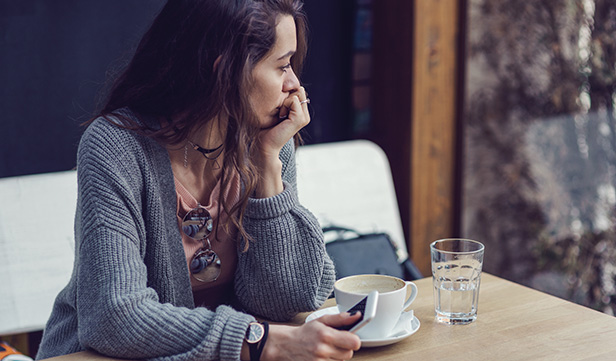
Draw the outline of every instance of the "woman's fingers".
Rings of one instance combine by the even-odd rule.
[[[348,314],[337,319],[329,317],[320,321],[315,320],[304,324],[299,327],[276,325],[270,326],[270,335],[263,351],[263,360],[275,359],[279,360],[300,361],[335,360],[347,360],[351,359],[355,350],[359,349],[361,343],[358,336],[350,332],[337,330],[327,325],[344,323],[349,318]]]
[[[327,325],[334,328],[338,328],[342,326],[346,326],[351,324],[358,320],[361,316],[360,311],[352,315],[347,312],[337,314],[325,315],[317,319],[318,321]]]
[[[265,156],[277,159],[280,149],[297,133],[310,122],[310,118],[307,103],[300,103],[306,99],[306,93],[304,88],[300,87],[298,90],[290,94],[284,101],[278,113],[278,119],[273,119],[271,125],[262,128],[259,140],[261,151]]]
[[[315,320],[313,325],[306,324],[306,326],[316,328],[318,332],[320,343],[317,355],[327,359],[342,360],[347,360],[353,357],[353,352],[360,348],[361,344],[358,336],[347,331],[341,331],[331,327],[333,325],[341,325],[346,323],[350,318],[352,323],[356,317],[351,318],[347,313],[346,315],[337,317],[339,315],[328,315],[333,317],[328,317],[324,320]]]
[[[286,116],[284,117],[289,118],[298,123],[299,128],[306,126],[310,121],[310,117],[309,113],[307,97],[305,89],[301,87],[295,92],[290,94],[288,98],[284,102],[282,107],[287,109],[281,109],[281,116]]]
[[[347,312],[333,315],[325,315],[315,320],[335,329],[335,331],[338,336],[333,344],[337,347],[345,349],[358,350],[361,344],[359,337],[346,331],[336,330],[342,326],[346,326],[352,324],[361,318],[361,314],[359,312],[355,314],[351,315]],[[350,338],[349,335],[355,336]]]

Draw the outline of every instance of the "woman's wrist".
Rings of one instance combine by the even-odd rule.
[[[240,360],[245,361],[250,361],[250,353],[248,343],[244,339],[240,353]]]
[[[264,346],[263,352],[261,356],[261,361],[271,361],[279,359],[280,350],[279,345],[286,343],[291,342],[290,338],[292,333],[298,327],[283,325],[270,325],[268,340]]]
[[[267,198],[275,196],[283,192],[284,188],[282,180],[282,163],[277,156],[275,158],[271,158],[268,160],[263,160],[258,164],[259,168],[259,173],[260,175],[255,193],[255,198]]]

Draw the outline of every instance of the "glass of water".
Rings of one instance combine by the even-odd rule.
[[[436,319],[439,322],[450,324],[467,324],[476,320],[480,282],[484,251],[484,244],[468,239],[453,239],[443,239],[435,241],[430,245]]]

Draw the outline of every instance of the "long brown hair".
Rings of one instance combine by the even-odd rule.
[[[255,65],[271,51],[276,40],[276,26],[280,15],[291,15],[295,21],[297,32],[297,51],[290,61],[294,71],[300,74],[307,49],[307,24],[301,0],[169,0],[163,8],[141,40],[132,59],[125,70],[114,82],[107,98],[98,115],[119,126],[133,130],[155,139],[164,145],[184,144],[191,133],[222,114],[228,114],[226,138],[224,142],[225,156],[222,166],[220,202],[228,220],[224,227],[236,226],[245,242],[244,251],[250,238],[243,226],[243,217],[250,195],[255,192],[260,173],[252,161],[255,147],[251,147],[258,135],[260,125],[248,99],[248,93],[252,84],[251,75]],[[227,188],[233,171],[239,172],[242,191],[238,204],[228,205],[222,194]],[[116,110],[127,107],[145,118],[170,120],[163,124],[149,124],[113,114]]]

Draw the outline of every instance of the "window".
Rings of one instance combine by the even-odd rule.
[[[485,241],[486,245],[485,270],[611,314],[616,311],[616,4],[613,0],[548,1],[536,2],[520,1],[472,0],[468,3],[468,43],[465,93],[463,218],[462,227],[465,236]]]

